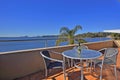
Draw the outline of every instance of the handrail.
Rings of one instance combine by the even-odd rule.
[[[0,42],[6,42],[19,41],[32,41],[45,40],[56,40],[54,39],[20,39],[22,40],[18,39],[16,40],[0,40]]]
[[[32,48],[43,48],[56,46],[55,43],[57,39],[58,38],[50,38],[46,39],[45,38],[43,39],[42,39],[38,38],[40,39],[35,38],[29,39],[31,38],[28,38],[24,39],[26,38],[20,39],[16,39],[16,38],[12,40],[12,39],[7,40],[9,39],[4,40],[6,39],[2,40],[4,39],[0,40],[0,47],[4,47],[3,48],[1,51],[1,52],[9,50],[7,51],[13,51],[14,50],[13,47],[15,47],[15,50],[31,49]],[[67,45],[67,43],[61,43],[63,44],[59,44],[62,45]],[[102,41],[102,40],[101,36],[98,41]],[[91,40],[91,42],[93,38],[88,39]],[[30,41],[27,43],[25,42]],[[92,41],[94,42],[95,42],[97,41]],[[36,41],[35,43],[33,42]],[[20,44],[20,48],[19,46]],[[53,40],[55,41],[52,41]],[[7,43],[8,42],[10,43]]]

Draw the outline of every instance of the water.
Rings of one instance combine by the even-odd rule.
[[[85,41],[90,42],[96,42],[100,41],[111,40],[111,38],[102,37],[98,37],[96,38],[84,38]]]
[[[56,40],[58,38],[54,37],[0,37],[0,52],[5,52],[9,51],[22,50],[29,49],[42,48],[47,47],[45,46],[50,47],[55,46]],[[86,40],[88,42],[93,42],[106,40],[110,40],[110,38],[86,38],[83,40]],[[66,45],[69,43],[67,42],[63,42],[59,45]],[[46,39],[47,41],[47,45],[45,45],[46,43]]]

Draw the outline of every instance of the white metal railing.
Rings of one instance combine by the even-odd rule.
[[[52,39],[48,38],[50,39],[39,39],[35,38],[37,39],[23,39],[17,40],[19,39],[11,40],[13,39],[9,40],[0,40],[0,52],[10,51],[17,50],[29,49],[38,48],[51,47],[55,46],[57,38],[55,39],[56,38]],[[85,40],[87,40],[89,42],[94,42],[98,41],[109,40],[109,38],[104,38],[104,39],[100,37],[98,38],[85,38]],[[59,45],[65,45],[69,44],[66,42],[64,42]]]

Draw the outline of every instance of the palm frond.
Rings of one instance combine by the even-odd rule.
[[[56,40],[56,46],[60,45],[61,42],[64,42],[68,40],[64,38],[58,38],[60,39]]]
[[[88,42],[83,39],[79,39],[77,40],[79,44],[80,41],[80,43],[84,43]]]
[[[59,35],[59,38],[67,38],[69,36],[67,35],[69,34],[63,33]]]
[[[75,34],[80,28],[82,31],[82,26],[78,25],[77,24],[73,30],[73,34]]]
[[[62,27],[60,30],[60,34],[58,40],[56,41],[56,45],[58,45],[62,42],[67,41],[70,43],[68,44],[74,44],[74,40],[75,34],[79,29],[83,29],[82,28],[80,25],[76,25],[74,29],[68,30],[70,29],[66,27]]]
[[[60,33],[68,33],[69,31],[70,30],[66,27],[62,27],[60,30]]]

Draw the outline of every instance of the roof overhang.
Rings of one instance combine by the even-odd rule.
[[[120,29],[115,29],[117,30],[105,30],[102,32],[107,32],[116,33],[120,33]]]

